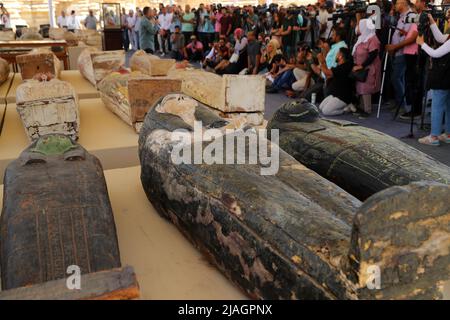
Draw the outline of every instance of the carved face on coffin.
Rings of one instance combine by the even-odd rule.
[[[185,123],[189,125],[193,128],[196,119],[195,114],[196,109],[199,105],[198,101],[186,95],[182,94],[169,94],[163,98],[161,102],[155,107],[156,111],[160,113],[167,113],[175,115],[181,118]],[[238,118],[232,119],[223,120],[223,122],[217,123],[214,127],[221,130],[232,129],[242,129],[246,126],[247,122],[242,118]]]
[[[167,113],[175,115],[180,117],[184,122],[192,127],[194,126],[195,116],[195,110],[198,105],[197,101],[185,95],[179,94],[169,94],[162,99],[161,103],[156,106],[156,111],[160,113]]]
[[[63,160],[64,161],[85,160],[85,153],[84,149],[74,142],[67,136],[59,134],[55,134],[53,135],[46,135],[39,138],[29,147],[20,156],[24,165],[40,163],[46,164],[45,163]]]
[[[297,101],[293,101],[285,103],[278,109],[273,119],[280,122],[312,122],[316,121],[319,117],[319,112],[316,106],[312,104],[308,101],[304,99]]]

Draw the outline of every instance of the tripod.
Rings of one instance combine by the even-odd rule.
[[[379,118],[380,114],[382,100],[384,89],[384,88],[386,73],[388,58],[389,55],[387,51],[386,50],[385,54],[383,67],[382,80],[379,98],[377,114],[377,118]],[[388,39],[387,43],[390,44],[392,35],[392,27],[389,27]],[[403,101],[404,97],[402,100]]]

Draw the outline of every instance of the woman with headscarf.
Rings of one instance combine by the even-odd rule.
[[[362,110],[364,115],[372,113],[372,103],[371,98],[372,94],[379,92],[381,83],[381,61],[379,57],[380,47],[380,42],[376,35],[376,29],[372,19],[361,19],[357,28],[358,38],[353,48],[352,54],[354,59],[355,66],[353,68],[353,72],[360,72],[364,69],[368,70],[366,79],[358,78],[356,84],[356,91],[360,98],[360,107]]]

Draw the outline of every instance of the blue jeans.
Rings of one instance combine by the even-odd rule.
[[[292,69],[284,72],[273,81],[272,87],[277,90],[279,90],[283,88],[286,89],[291,89],[292,83],[294,83],[296,80]]]
[[[405,94],[405,80],[406,68],[407,64],[406,63],[406,59],[404,55],[395,56],[392,63],[392,71],[391,78],[392,84],[394,88],[396,105],[404,106],[405,102],[404,96]]]
[[[450,133],[450,90],[432,90],[432,99],[431,122],[431,135],[436,136],[440,135],[442,130],[442,120],[445,112],[445,133]]]

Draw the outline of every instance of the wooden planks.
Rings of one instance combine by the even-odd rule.
[[[125,267],[81,275],[81,290],[74,289],[70,290],[67,286],[67,279],[61,279],[47,282],[35,285],[2,291],[0,291],[0,300],[84,300],[88,299],[103,300],[125,300],[140,298],[139,286],[133,268],[129,266]]]

